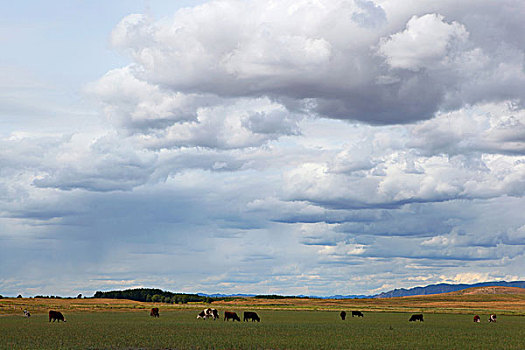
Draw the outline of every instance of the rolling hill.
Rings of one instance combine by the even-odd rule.
[[[444,283],[440,284],[430,285],[423,287],[418,287],[407,289],[404,288],[391,290],[392,291],[385,292],[372,296],[374,298],[386,298],[410,296],[440,294],[454,292],[475,287],[508,287],[525,288],[525,281],[515,281],[511,282],[501,281],[495,281],[493,282],[487,282],[472,284],[448,284]]]

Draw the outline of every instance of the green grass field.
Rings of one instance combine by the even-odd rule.
[[[225,349],[495,349],[525,349],[525,316],[499,316],[497,324],[488,324],[486,315],[482,315],[483,323],[473,324],[471,315],[437,314],[426,314],[424,323],[408,322],[409,314],[401,313],[366,312],[364,318],[347,318],[346,322],[339,319],[338,312],[318,311],[292,311],[258,310],[262,323],[225,322],[221,320],[196,320],[197,310],[180,310],[161,312],[161,317],[157,319],[151,318],[146,311],[128,312],[66,313],[67,323],[48,323],[47,315],[39,314],[27,319],[19,315],[0,316],[0,349]]]

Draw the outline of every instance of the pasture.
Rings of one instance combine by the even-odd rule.
[[[409,313],[378,312],[365,312],[365,318],[348,317],[346,321],[340,320],[338,311],[256,310],[262,322],[226,322],[222,321],[225,310],[234,310],[242,317],[241,309],[219,308],[220,320],[196,320],[197,309],[174,309],[166,311],[161,308],[159,318],[150,317],[147,309],[138,311],[64,312],[67,323],[49,323],[46,314],[39,313],[28,319],[18,314],[6,314],[0,317],[0,349],[228,349],[475,349],[525,349],[525,316],[498,315],[498,323],[488,324],[487,315],[482,313],[482,323],[472,323],[472,314],[424,314],[425,322],[408,322]]]

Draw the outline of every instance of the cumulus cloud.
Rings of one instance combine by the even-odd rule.
[[[391,208],[410,203],[435,202],[459,199],[488,198],[505,195],[522,196],[525,189],[523,181],[525,170],[520,162],[502,157],[492,157],[472,159],[461,157],[449,159],[445,157],[433,157],[426,159],[413,159],[410,154],[395,155],[395,160],[390,155],[381,164],[381,174],[375,174],[373,170],[366,173],[349,175],[332,172],[324,164],[307,164],[286,173],[284,180],[284,190],[290,200],[305,200],[331,207],[353,209],[378,207]],[[411,165],[413,161],[423,170],[419,173],[412,171]],[[401,163],[395,162],[401,159]]]
[[[479,105],[474,109],[465,109],[451,113],[444,113],[431,120],[415,124],[406,128],[380,129],[360,141],[349,144],[329,161],[302,164],[284,174],[284,192],[289,199],[307,201],[328,207],[349,209],[381,207],[396,207],[409,203],[439,202],[460,199],[491,198],[507,195],[519,197],[523,196],[525,188],[525,171],[522,152],[523,110],[514,110],[505,103],[497,105]],[[401,143],[394,141],[398,137],[404,138]]]
[[[238,100],[230,104],[223,104],[218,106],[206,108],[200,108],[197,113],[196,120],[183,123],[177,123],[155,133],[147,133],[139,137],[139,142],[143,143],[145,147],[156,149],[186,147],[204,147],[214,149],[229,149],[253,147],[260,146],[283,135],[293,135],[299,133],[297,124],[301,117],[288,114],[283,106],[272,102],[266,98],[256,99]]]
[[[390,67],[417,71],[423,68],[431,69],[446,62],[441,62],[449,57],[454,51],[468,40],[468,33],[464,26],[456,22],[449,24],[445,22],[443,16],[436,14],[428,14],[420,17],[414,16],[407,22],[405,30],[392,35],[387,39],[383,39],[379,46],[379,53],[384,56]]]
[[[132,132],[155,129],[162,129],[174,123],[195,120],[197,117],[196,113],[198,108],[214,104],[214,97],[167,91],[160,88],[160,87],[138,79],[132,73],[132,66],[110,71],[96,83],[90,84],[87,90],[92,94],[98,96],[103,104],[105,113],[109,119],[113,121],[116,126],[121,127]]]
[[[407,146],[416,148],[423,154],[446,154],[451,155],[480,152],[492,154],[525,155],[525,110],[519,108],[511,102],[497,104],[485,104],[446,113],[441,113],[431,120],[419,123],[411,129],[412,137]]]
[[[263,96],[282,102],[287,109],[330,118],[350,119],[376,124],[403,123],[431,118],[438,110],[456,108],[486,100],[520,99],[525,80],[522,68],[523,46],[511,28],[519,28],[519,19],[514,15],[524,5],[518,1],[508,0],[505,5],[486,2],[481,6],[473,2],[407,5],[393,1],[376,4],[370,1],[283,1],[269,5],[266,1],[221,0],[209,2],[197,7],[180,10],[172,17],[156,21],[144,15],[130,15],[121,21],[112,33],[112,44],[131,56],[135,63],[133,74],[136,79],[178,94],[214,95],[223,98],[258,98]],[[476,5],[476,16],[470,14]]]
[[[299,134],[298,123],[304,116],[290,112],[281,104],[264,97],[237,99],[222,98],[209,94],[175,92],[136,78],[133,67],[127,67],[108,72],[103,78],[88,87],[89,93],[100,98],[104,108],[104,112],[114,125],[132,136],[145,147],[155,149],[189,147],[203,147],[215,149],[228,149],[258,146],[284,135]]]

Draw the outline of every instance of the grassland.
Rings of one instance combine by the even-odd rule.
[[[230,322],[196,319],[194,310],[182,310],[163,311],[158,319],[149,317],[146,310],[139,312],[71,312],[66,315],[68,323],[49,323],[45,314],[39,314],[28,319],[15,315],[0,317],[0,349],[201,349],[419,349],[461,349],[466,348],[487,349],[492,348],[525,349],[525,317],[515,316],[499,316],[498,323],[490,324],[485,321],[474,325],[470,315],[444,314],[425,315],[425,323],[411,323],[407,322],[409,314],[401,313],[369,312],[362,318],[350,318],[341,322],[337,311],[298,311],[260,310],[261,322]]]
[[[99,299],[0,299],[0,349],[247,349],[461,349],[466,348],[487,349],[492,348],[525,349],[525,293],[493,290],[486,292],[472,291],[426,296],[383,299],[356,299],[334,300],[312,299],[271,299],[239,298],[231,301],[215,302],[211,305],[222,313],[226,310],[238,311],[249,310],[257,311],[263,320],[259,323],[228,322],[196,319],[197,312],[208,305],[202,304],[158,304],[121,300]],[[69,321],[65,323],[48,323],[47,314],[48,309],[61,310]],[[339,310],[362,310],[365,314],[364,318],[348,317],[346,321],[340,321]],[[425,323],[408,323],[409,314],[421,311],[425,316]],[[161,317],[156,319],[149,317],[149,309],[154,306],[160,307]],[[488,324],[487,319],[489,313],[497,313],[497,324]],[[471,321],[474,314],[482,315],[482,323],[476,324]],[[21,315],[25,307],[34,315],[28,319]]]

